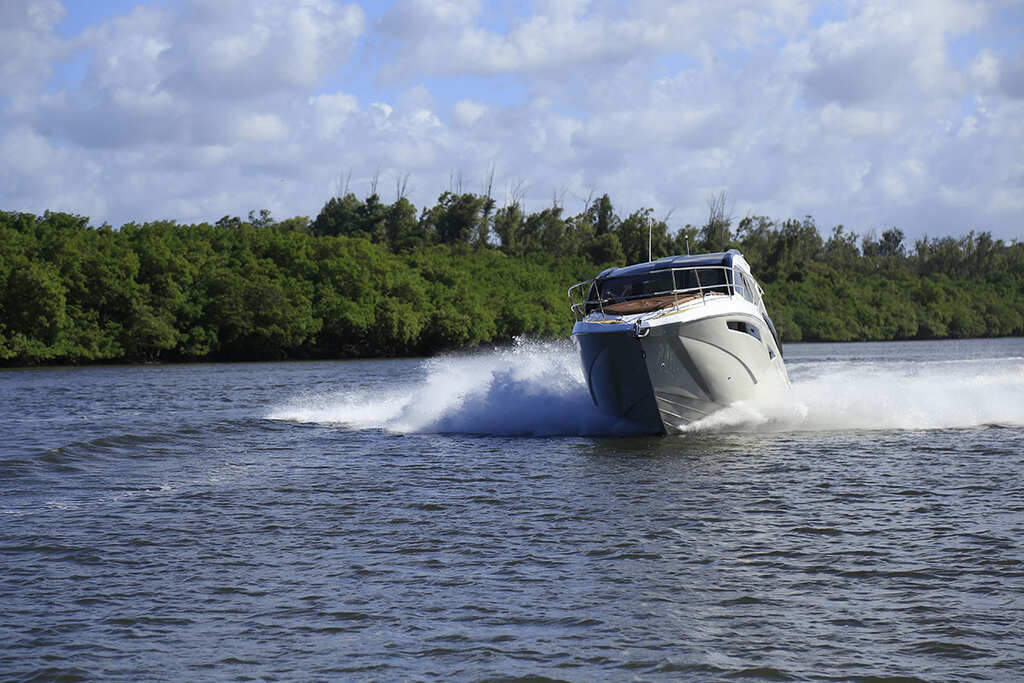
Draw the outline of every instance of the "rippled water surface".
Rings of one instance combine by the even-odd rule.
[[[500,351],[427,360],[9,370],[0,372],[0,417],[6,433],[0,454],[0,679],[223,679],[374,680],[536,678],[575,680],[1022,680],[1024,669],[1024,339],[988,341],[787,346],[794,396],[783,404],[736,406],[681,435],[632,438],[594,412],[569,345],[528,343]]]

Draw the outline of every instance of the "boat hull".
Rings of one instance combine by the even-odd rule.
[[[574,334],[592,400],[606,414],[629,422],[637,428],[651,432],[671,432],[711,414],[736,401],[754,399],[789,386],[777,343],[763,319],[748,314],[733,312],[693,320],[663,323],[641,329],[628,324],[577,323]]]
[[[614,329],[603,329],[594,332],[574,333],[590,395],[595,405],[610,416],[630,423],[630,429],[652,433],[662,433],[664,429],[646,366],[645,351],[634,334],[631,326],[616,325]]]

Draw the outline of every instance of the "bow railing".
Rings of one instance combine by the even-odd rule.
[[[666,268],[630,275],[599,277],[577,283],[569,288],[568,293],[574,317],[579,320],[596,311],[602,314],[618,316],[642,313],[699,301],[704,303],[708,296],[728,296],[739,295],[757,304],[758,289],[752,278],[734,267],[702,265]]]

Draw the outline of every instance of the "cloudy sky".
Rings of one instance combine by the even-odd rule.
[[[66,0],[0,0],[0,210],[69,210],[111,224],[167,218],[193,223],[268,208],[276,218],[317,214],[326,199],[345,187],[364,198],[374,182],[383,200],[391,202],[401,181],[416,206],[432,205],[445,189],[481,192],[491,171],[499,204],[518,193],[532,212],[558,201],[575,215],[589,197],[608,192],[620,213],[651,206],[674,227],[705,220],[709,197],[726,190],[733,216],[814,217],[823,231],[838,223],[861,233],[898,226],[913,238],[989,230],[1000,238],[1024,238],[1024,2],[945,0],[866,1],[732,0],[697,2],[410,0],[359,3],[342,0]]]

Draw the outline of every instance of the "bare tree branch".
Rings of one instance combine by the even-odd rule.
[[[488,176],[485,182],[485,188],[484,195],[487,199],[491,199],[493,188],[494,177],[495,171],[495,165],[492,163],[490,166]]]
[[[396,197],[395,201],[397,202],[406,197],[410,174],[406,173],[403,177],[396,177]]]
[[[349,189],[352,173],[351,167],[345,176],[342,176],[339,172],[339,176],[335,184],[335,193],[338,198],[343,198],[349,193]]]
[[[377,189],[379,181],[381,171],[379,165],[378,165],[371,179],[370,184],[370,195],[377,195]]]

